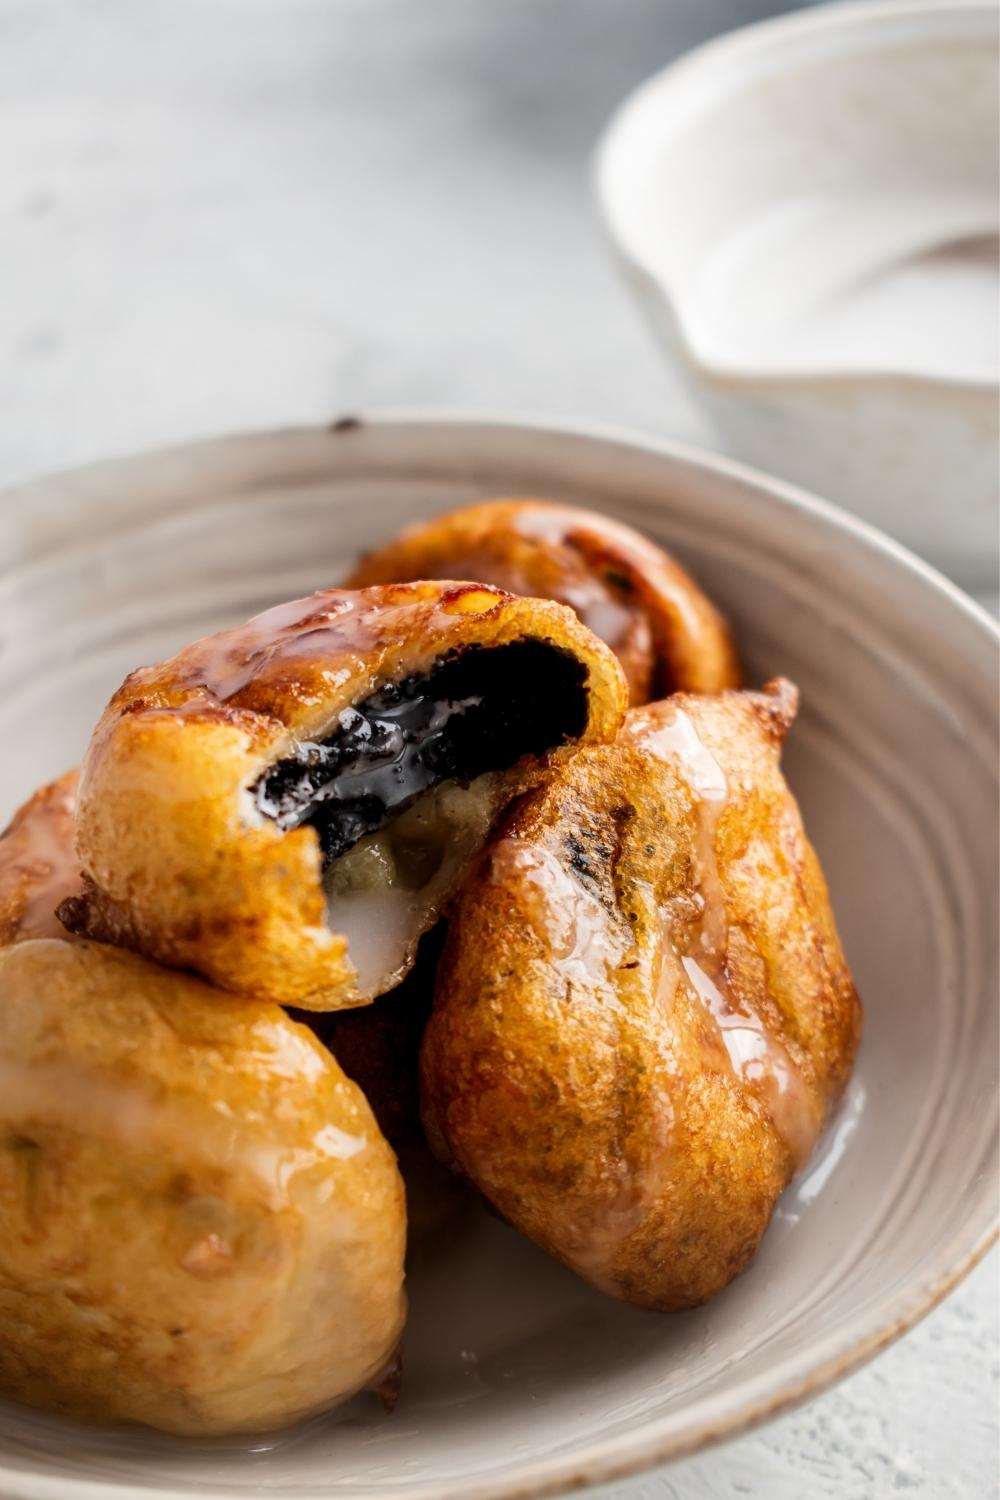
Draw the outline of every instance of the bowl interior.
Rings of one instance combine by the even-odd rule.
[[[0,815],[79,756],[101,705],[128,669],[281,599],[335,582],[355,555],[409,519],[487,495],[536,492],[591,505],[634,524],[678,552],[732,616],[751,680],[781,671],[800,683],[804,706],[788,747],[787,770],[826,868],[843,936],[866,1006],[866,1032],[854,1082],[815,1162],[787,1194],[752,1269],[707,1308],[668,1318],[629,1309],[592,1292],[506,1227],[478,1212],[413,1265],[403,1395],[392,1417],[363,1397],[328,1418],[266,1440],[182,1443],[140,1432],[88,1431],[11,1406],[0,1408],[0,1489],[10,1496],[80,1493],[83,1480],[181,1494],[471,1497],[501,1495],[603,1474],[702,1442],[834,1379],[914,1316],[982,1243],[992,1227],[997,1053],[992,947],[995,645],[989,627],[932,577],[854,525],[787,499],[745,473],[625,442],[499,425],[393,422],[232,440],[85,471],[32,486],[0,508],[0,733],[5,749]]]
[[[600,155],[600,182],[609,222],[627,252],[668,294],[686,343],[700,363],[720,371],[772,374],[887,372],[974,383],[997,380],[998,99],[996,85],[997,11],[990,3],[853,4],[767,22],[706,46],[650,81],[628,101],[611,126]]]

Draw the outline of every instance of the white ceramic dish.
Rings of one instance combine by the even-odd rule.
[[[997,54],[1000,13],[992,0],[866,0],[783,17],[721,37],[655,76],[623,103],[596,151],[596,183],[604,218],[640,307],[664,341],[729,451],[848,506],[877,523],[971,586],[996,587],[998,475],[998,121]]]
[[[721,1297],[699,1311],[667,1318],[623,1307],[588,1289],[507,1228],[487,1217],[412,1273],[404,1394],[393,1417],[361,1398],[330,1417],[266,1441],[182,1442],[144,1433],[85,1430],[12,1406],[0,1409],[0,1493],[8,1500],[113,1500],[192,1496],[471,1500],[548,1493],[639,1468],[733,1433],[811,1395],[877,1352],[930,1308],[980,1256],[994,1235],[997,1023],[995,971],[996,634],[986,615],[891,542],[823,505],[742,469],[655,443],[515,424],[411,418],[237,438],[86,469],[39,482],[0,499],[0,741],[4,746],[1,814],[79,755],[99,706],[129,668],[277,600],[332,582],[357,551],[413,517],[492,494],[541,493],[585,503],[634,523],[679,552],[732,616],[752,679],[782,670],[801,684],[805,706],[789,745],[788,770],[827,868],[844,937],[868,1011],[856,1080],[815,1164],[787,1194],[755,1265]]]

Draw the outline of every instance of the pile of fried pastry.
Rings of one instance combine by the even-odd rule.
[[[692,1307],[724,1288],[752,1258],[781,1192],[807,1160],[850,1074],[861,1016],[819,866],[779,766],[798,692],[784,679],[745,692],[727,624],[685,570],[641,535],[598,514],[536,499],[477,504],[415,526],[362,561],[343,585],[282,605],[129,674],[96,723],[82,767],[36,792],[0,839],[0,1395],[76,1417],[200,1434],[268,1430],[320,1411],[366,1388],[392,1396],[406,1309],[407,1187],[462,1180],[511,1225],[604,1293],[658,1311]]]

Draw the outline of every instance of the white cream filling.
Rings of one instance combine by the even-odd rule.
[[[489,772],[465,787],[449,780],[432,789],[382,829],[367,836],[331,866],[324,877],[329,927],[347,938],[349,957],[356,970],[359,996],[367,999],[385,991],[403,975],[420,936],[429,929],[454,891],[463,869],[483,844],[502,797],[502,777]]]

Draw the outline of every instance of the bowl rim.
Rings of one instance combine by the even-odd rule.
[[[864,545],[864,549],[902,565],[902,572],[919,578],[1000,646],[1000,622],[958,583],[874,523],[792,481],[781,478],[751,464],[701,446],[622,422],[521,411],[514,407],[449,404],[379,403],[370,406],[359,404],[337,410],[329,420],[243,428],[135,449],[124,448],[105,457],[39,471],[0,487],[0,521],[17,506],[30,510],[55,487],[82,482],[88,493],[85,505],[104,475],[122,474],[132,466],[191,459],[250,444],[315,439],[325,434],[344,435],[363,429],[412,428],[425,431],[452,428],[457,437],[479,428],[492,435],[525,433],[554,440],[593,442],[638,450],[727,478],[767,496],[796,513],[803,513]],[[853,6],[878,5],[884,0],[847,0]],[[948,4],[951,0],[921,0],[921,3]],[[0,580],[6,569],[0,557]]]
[[[444,443],[524,435],[570,445],[617,447],[726,479],[830,530],[941,599],[985,641],[1000,649],[1000,629],[987,612],[943,575],[875,527],[793,485],[738,462],[681,443],[614,424],[563,421],[496,410],[408,407],[382,407],[337,416],[331,423],[249,430],[141,451],[52,472],[0,491],[0,514],[24,513],[68,481],[82,481],[92,497],[102,477],[171,459],[198,460],[258,442],[309,440],[329,433],[331,441],[362,429],[399,437],[411,431],[433,434]],[[612,1452],[606,1440],[544,1467],[536,1476],[512,1481],[474,1480],[461,1491],[468,1500],[532,1500],[627,1477],[739,1435],[790,1410],[854,1372],[914,1326],[969,1274],[1000,1236],[1000,1218],[992,1178],[983,1182],[978,1220],[968,1241],[939,1250],[932,1270],[921,1280],[903,1287],[859,1327],[836,1328],[814,1342],[807,1353],[788,1355],[755,1383],[756,1390],[714,1417],[705,1415],[683,1433],[659,1434],[655,1418],[646,1432],[618,1439]],[[181,1500],[181,1496],[214,1495],[218,1490],[55,1475],[8,1468],[0,1445],[0,1489],[13,1500],[62,1500],[69,1487],[82,1500]],[[413,1493],[425,1498],[430,1492],[418,1484]]]
[[[647,121],[664,99],[695,81],[703,85],[717,74],[722,79],[735,62],[745,67],[756,57],[780,56],[785,45],[809,37],[824,38],[851,31],[876,34],[887,25],[928,18],[952,25],[944,28],[956,35],[964,34],[962,24],[977,23],[995,33],[999,14],[991,0],[835,0],[812,9],[792,11],[739,27],[695,46],[641,82],[621,100],[603,126],[590,157],[591,186],[607,238],[628,273],[654,294],[670,318],[671,329],[686,360],[701,380],[720,389],[737,391],[752,388],[776,394],[793,389],[832,393],[845,387],[997,397],[997,377],[973,372],[935,375],[892,367],[830,368],[820,363],[761,369],[746,361],[708,358],[699,350],[682,311],[682,301],[663,272],[637,244],[627,225],[622,209],[621,170],[632,151],[634,142],[648,135]]]

